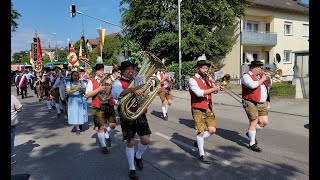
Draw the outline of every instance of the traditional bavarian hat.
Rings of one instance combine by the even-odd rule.
[[[209,67],[211,66],[211,64],[206,62],[205,60],[198,60],[196,65],[193,67],[196,68],[200,66],[204,66],[205,65]]]
[[[137,65],[135,64],[130,61],[124,61],[120,63],[122,64],[121,65],[118,69],[120,70],[124,70],[126,68],[131,66],[134,67]]]
[[[94,68],[96,70],[103,69],[104,68],[104,64],[96,64]]]
[[[55,70],[57,68],[59,68],[61,70],[63,69],[59,66],[56,66],[52,69]]]
[[[255,66],[263,66],[264,65],[262,61],[256,60],[258,61],[251,61],[251,63],[249,65],[250,67]]]

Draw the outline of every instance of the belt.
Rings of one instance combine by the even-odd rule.
[[[264,102],[257,102],[252,100],[244,99],[245,101],[249,101],[255,104],[264,104]]]

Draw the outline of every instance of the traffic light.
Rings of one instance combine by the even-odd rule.
[[[130,61],[134,58],[131,57],[131,51],[129,49],[128,54],[128,61]]]
[[[72,18],[76,16],[76,8],[74,4],[73,3],[70,7],[70,17],[72,17]]]

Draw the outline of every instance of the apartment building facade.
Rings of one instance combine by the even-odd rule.
[[[253,5],[246,9],[244,18],[239,19],[239,28],[235,33],[240,35],[232,50],[223,61],[223,68],[224,74],[230,74],[234,78],[240,78],[243,73],[248,69],[248,64],[253,60],[260,60],[264,62],[266,66],[274,67],[274,64],[282,70],[282,80],[287,81],[292,81],[294,74],[293,68],[295,63],[294,56],[295,58],[294,52],[297,51],[309,50],[309,6],[303,4],[299,1],[291,0],[255,0]],[[281,59],[279,64],[276,59],[277,53]]]

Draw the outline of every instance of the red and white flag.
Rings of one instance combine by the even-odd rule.
[[[50,53],[49,51],[49,56],[51,63],[54,59],[54,52],[52,51]]]

